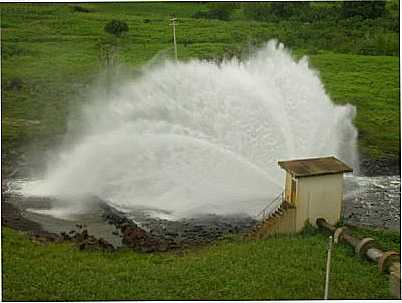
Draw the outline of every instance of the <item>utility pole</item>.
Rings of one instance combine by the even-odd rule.
[[[176,35],[175,29],[177,18],[173,18],[169,20],[171,21],[170,25],[173,26],[173,38],[174,46],[175,58],[177,62],[177,52]]]

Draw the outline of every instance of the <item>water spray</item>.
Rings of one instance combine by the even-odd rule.
[[[56,160],[51,161],[45,178],[24,183],[19,193],[30,196],[51,196],[73,202],[65,202],[66,209],[78,209],[83,200],[76,197],[95,196],[127,213],[140,208],[158,210],[174,219],[202,214],[230,215],[235,214],[255,215],[282,190],[283,174],[277,164],[278,159],[294,159],[333,155],[353,167],[357,167],[357,132],[352,122],[356,110],[350,105],[334,105],[326,93],[317,72],[310,68],[307,58],[295,60],[289,51],[275,41],[271,41],[242,63],[237,58],[220,63],[192,60],[186,62],[170,61],[145,68],[140,78],[126,80],[108,96],[98,96],[83,107],[81,137],[60,152]],[[176,19],[172,20],[174,39]],[[282,201],[278,200],[278,205],[272,205],[272,210],[276,209]]]

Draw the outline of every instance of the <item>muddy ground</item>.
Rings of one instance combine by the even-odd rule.
[[[164,251],[208,244],[216,240],[224,238],[231,234],[246,233],[256,226],[257,220],[247,216],[228,216],[206,215],[195,218],[182,219],[177,221],[171,221],[152,217],[144,210],[139,209],[134,212],[127,214],[120,212],[109,205],[95,198],[91,207],[91,212],[84,215],[79,215],[66,219],[58,218],[35,212],[50,209],[51,205],[58,203],[47,198],[29,198],[13,194],[3,193],[2,206],[2,224],[17,230],[28,231],[32,238],[46,242],[46,236],[51,241],[58,241],[69,240],[75,242],[80,249],[92,249],[113,250],[126,247],[143,252]]]
[[[366,156],[362,155],[360,157],[360,168],[359,175],[364,176],[387,176],[400,175],[400,169],[401,159],[398,157],[386,157],[379,159],[373,160]]]

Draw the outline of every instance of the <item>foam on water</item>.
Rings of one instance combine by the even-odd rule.
[[[204,213],[226,214],[243,213],[254,215],[283,189],[283,175],[277,164],[278,160],[334,155],[355,168],[357,162],[356,141],[357,133],[352,121],[356,111],[351,105],[335,106],[327,95],[317,73],[310,68],[306,58],[296,61],[283,46],[272,41],[245,62],[233,60],[218,64],[204,61],[174,62],[168,61],[145,70],[141,78],[128,81],[107,97],[99,98],[84,108],[85,128],[80,139],[60,154],[58,160],[50,164],[45,179],[22,183],[20,192],[27,195],[64,197],[94,195],[126,210],[142,207],[167,211],[173,216],[180,217]]]

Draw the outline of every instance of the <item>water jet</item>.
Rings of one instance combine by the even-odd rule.
[[[358,162],[356,142],[357,132],[352,122],[356,109],[349,105],[334,105],[326,93],[318,73],[310,67],[306,56],[297,61],[285,47],[276,41],[271,41],[246,60],[241,62],[235,58],[221,63],[193,60],[187,62],[167,61],[157,65],[145,67],[141,77],[133,80],[129,79],[107,95],[95,94],[93,100],[83,107],[80,135],[76,140],[65,145],[55,160],[49,162],[46,174],[42,177],[20,183],[17,191],[24,196],[52,197],[65,203],[55,205],[57,211],[50,209],[47,215],[67,217],[90,211],[85,198],[94,196],[118,210],[129,215],[140,210],[152,216],[176,220],[207,215],[255,217],[281,190],[283,173],[277,165],[277,160],[335,156],[357,170]]]

